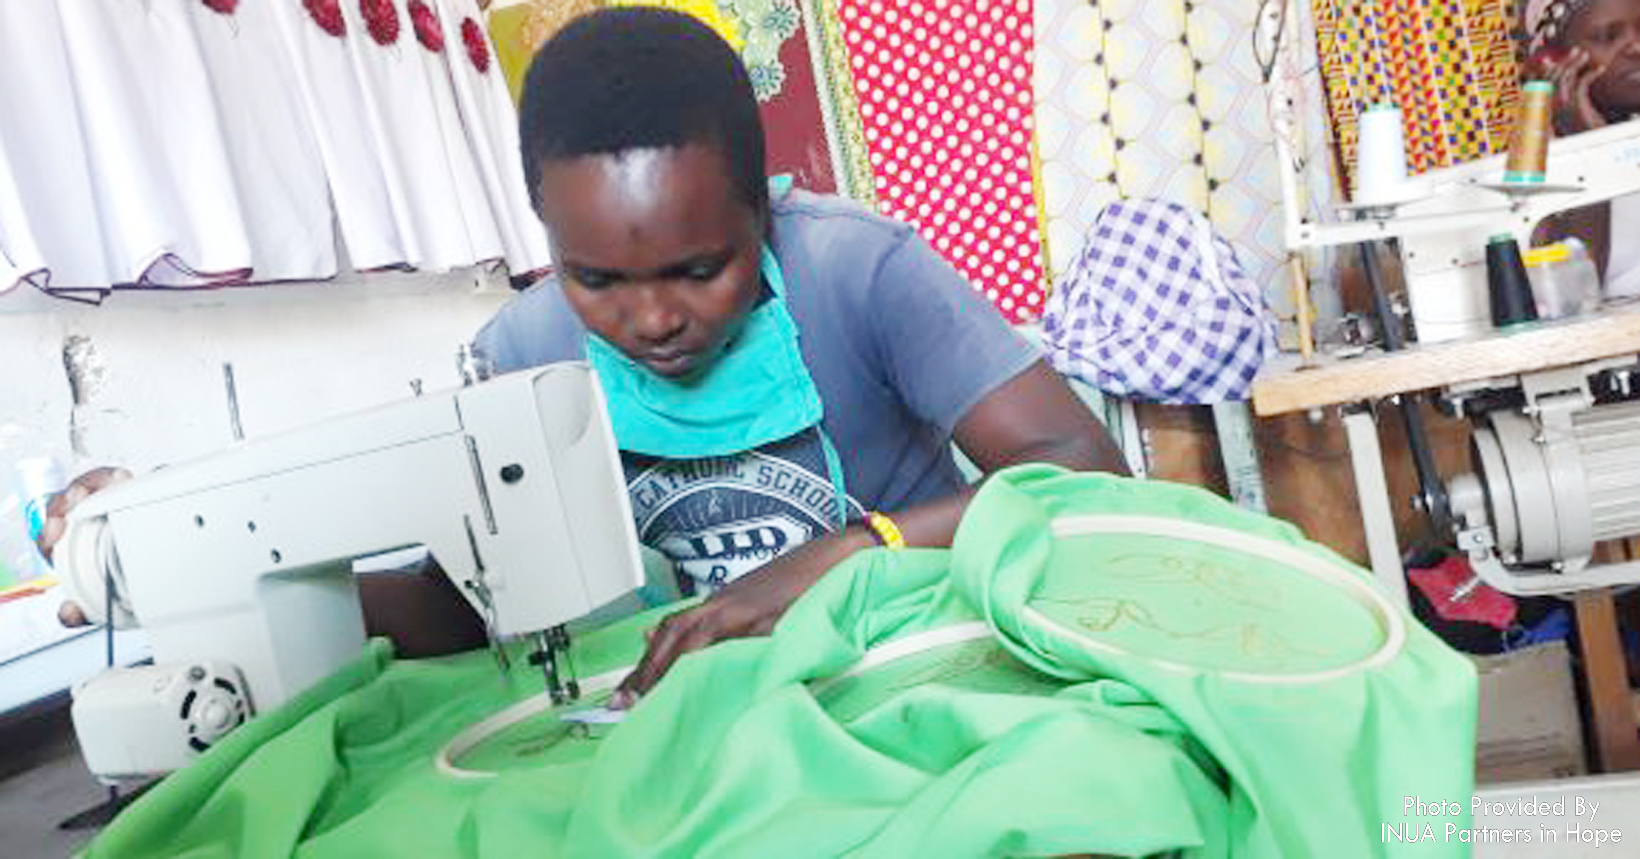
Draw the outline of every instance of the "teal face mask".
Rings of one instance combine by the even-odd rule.
[[[691,459],[738,454],[787,438],[812,427],[818,429],[824,412],[820,397],[802,359],[797,328],[787,309],[785,283],[779,264],[768,246],[761,248],[761,273],[774,295],[750,312],[740,332],[712,365],[684,381],[660,377],[594,333],[587,333],[586,353],[604,389],[618,446],[626,451],[671,459]],[[825,433],[819,432],[842,519],[848,515],[840,460]]]

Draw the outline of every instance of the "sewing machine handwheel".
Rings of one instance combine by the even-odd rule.
[[[125,583],[106,517],[100,516],[82,519],[71,516],[61,539],[54,550],[55,569],[64,588],[66,599],[76,603],[89,621],[94,624],[106,624],[112,617],[112,625],[117,629],[134,628],[139,624],[125,599]]]

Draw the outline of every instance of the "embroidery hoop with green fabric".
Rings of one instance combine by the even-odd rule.
[[[924,687],[935,686],[986,694],[1051,696],[1066,685],[1065,681],[1038,672],[1012,655],[983,621],[941,627],[896,639],[872,649],[854,667],[844,673],[809,683],[809,689],[818,704],[841,723],[849,723],[884,705],[891,706],[904,693]]]
[[[1229,528],[1162,516],[1090,514],[1059,516],[1050,522],[1054,539],[1103,538],[1113,547],[1145,549],[1154,569],[1193,551],[1205,549],[1232,569],[1202,572],[1177,563],[1167,579],[1134,582],[1132,573],[1111,562],[1096,570],[1077,569],[1075,587],[1086,600],[1082,603],[1043,595],[1059,583],[1051,562],[1018,614],[992,613],[993,620],[1005,627],[1014,623],[1048,633],[1075,648],[1140,660],[1172,672],[1210,674],[1236,681],[1273,684],[1320,683],[1384,665],[1401,653],[1408,635],[1402,615],[1370,583],[1340,565],[1292,545]],[[1113,590],[1146,588],[1147,584],[1184,585],[1173,590],[1205,589],[1210,576],[1220,577],[1218,595],[1234,592],[1268,597],[1259,603],[1230,601],[1201,607],[1224,616],[1206,621],[1181,599],[1165,600],[1160,610],[1131,608],[1132,602],[1110,601]],[[1259,629],[1300,630],[1309,640],[1298,642],[1254,634]],[[1090,604],[1103,611],[1095,624],[1074,616],[1064,605],[1086,612]],[[1028,629],[1002,630],[1021,640],[1040,642]],[[1053,659],[1077,658],[1054,647]]]
[[[558,721],[564,713],[601,705],[616,686],[636,666],[626,666],[580,681],[582,699],[567,705],[555,706],[550,692],[539,693],[516,703],[462,730],[434,755],[434,767],[443,776],[463,780],[496,778],[500,770],[469,768],[461,765],[467,756],[538,715],[547,714],[549,719]]]
[[[1155,540],[1166,548],[1136,555],[1164,575],[1147,582],[1144,575],[1112,561],[1097,569],[1073,568],[1075,598],[1043,596],[1055,573],[1051,560],[1032,596],[1015,613],[990,610],[991,622],[964,621],[893,639],[868,649],[851,669],[811,685],[820,700],[858,698],[848,682],[872,674],[875,686],[894,675],[938,670],[936,653],[959,654],[962,645],[992,637],[998,630],[1052,661],[1084,661],[1088,652],[1140,660],[1176,674],[1209,674],[1233,681],[1270,684],[1315,684],[1382,666],[1402,652],[1408,632],[1401,614],[1367,581],[1343,567],[1295,546],[1241,531],[1168,516],[1096,514],[1070,514],[1050,520],[1053,539],[1102,538],[1127,544]],[[462,731],[434,756],[435,768],[444,776],[460,779],[492,778],[497,771],[465,768],[457,761],[541,713],[552,718],[599,703],[630,669],[630,665],[588,679],[582,683],[585,700],[557,709],[545,693],[528,698]],[[1110,605],[1134,605],[1111,595],[1159,584],[1213,592],[1212,575],[1249,594],[1265,594],[1263,601],[1226,600],[1231,606],[1203,606],[1222,615],[1212,624],[1185,629],[1178,610],[1190,606],[1176,594],[1159,608],[1110,612]],[[1239,569],[1202,572],[1176,562],[1190,546],[1211,551],[1221,565],[1239,556]],[[1265,627],[1302,630],[1312,641],[1292,643],[1275,634],[1251,635],[1247,630]],[[1091,606],[1107,610],[1100,624],[1079,623],[1075,613]],[[1284,602],[1268,594],[1298,595]],[[1042,640],[1042,632],[1065,646]]]
[[[442,776],[460,780],[497,778],[501,770],[473,767],[468,759],[481,756],[487,747],[505,740],[532,719],[543,717],[555,723],[568,713],[602,705],[616,685],[637,666],[629,665],[581,681],[582,699],[570,704],[555,707],[549,693],[543,692],[520,701],[462,730],[434,755],[433,765]],[[817,698],[824,698],[854,680],[911,657],[921,657],[948,648],[955,648],[981,640],[995,644],[992,628],[982,621],[968,621],[940,627],[896,638],[867,650],[856,664],[841,674],[815,681],[813,690]],[[902,674],[905,669],[902,665],[896,667]],[[873,685],[881,685],[874,675]]]

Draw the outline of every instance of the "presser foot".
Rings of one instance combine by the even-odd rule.
[[[563,626],[557,626],[534,634],[538,649],[529,656],[530,663],[541,667],[549,696],[555,707],[572,702],[580,697],[580,690],[570,658],[570,643],[568,634]],[[561,657],[568,669],[562,671],[559,663]]]

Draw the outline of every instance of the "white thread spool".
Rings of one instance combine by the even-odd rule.
[[[1367,107],[1359,116],[1355,192],[1353,202],[1358,205],[1379,203],[1390,204],[1403,201],[1409,195],[1402,114],[1394,103],[1375,103]]]

